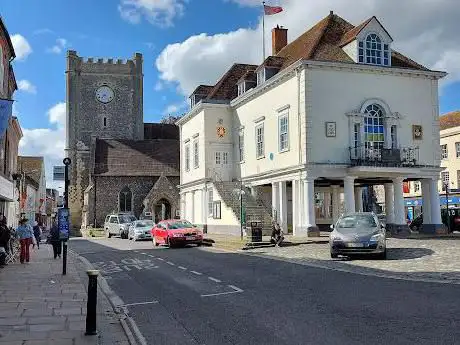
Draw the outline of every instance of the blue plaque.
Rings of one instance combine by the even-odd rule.
[[[59,208],[58,211],[58,225],[60,237],[61,240],[65,240],[69,239],[69,230],[70,226],[69,209],[67,208]]]

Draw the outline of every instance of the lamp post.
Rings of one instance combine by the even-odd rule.
[[[450,218],[449,203],[449,192],[450,194],[449,182],[445,181],[447,182],[443,182],[443,186],[445,190],[446,199],[447,217],[447,225],[448,231],[450,234],[451,226]]]

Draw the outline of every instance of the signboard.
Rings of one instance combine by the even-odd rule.
[[[65,181],[65,166],[54,166],[53,169],[53,180],[56,181]]]
[[[62,240],[67,240],[69,237],[70,220],[69,209],[67,208],[59,208],[58,211],[58,227],[61,241]]]

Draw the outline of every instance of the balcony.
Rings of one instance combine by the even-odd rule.
[[[419,147],[410,147],[391,149],[367,147],[363,146],[349,148],[350,156],[350,161],[352,166],[365,166],[388,167],[411,167],[418,166],[419,158]]]

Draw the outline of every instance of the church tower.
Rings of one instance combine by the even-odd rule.
[[[78,232],[82,218],[84,190],[88,188],[93,167],[94,145],[96,138],[103,138],[137,140],[143,140],[144,134],[143,113],[143,66],[142,54],[136,53],[131,60],[95,59],[91,58],[85,59],[78,56],[76,51],[70,50],[67,54],[66,87],[66,156],[71,158],[69,194],[69,201],[72,229]]]

